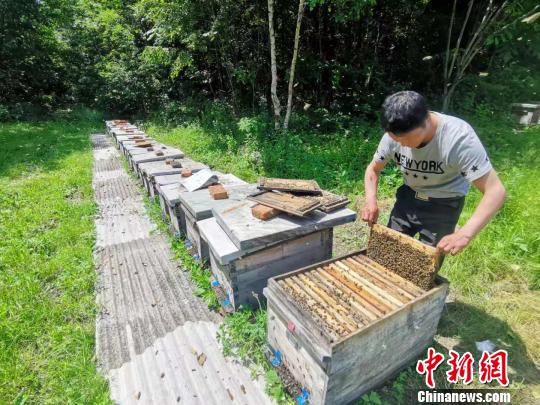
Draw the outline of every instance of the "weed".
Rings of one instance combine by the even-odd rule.
[[[92,188],[92,152],[89,135],[103,124],[92,112],[77,116],[69,115],[62,119],[45,122],[0,124],[0,234],[0,402],[29,403],[109,403],[107,383],[97,372],[94,357],[94,330],[96,311],[94,291],[95,275],[93,257],[95,207]]]

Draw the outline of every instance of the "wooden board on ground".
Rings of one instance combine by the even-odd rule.
[[[288,179],[260,177],[258,180],[258,185],[260,189],[282,191],[299,192],[313,194],[320,194],[321,190],[317,182],[314,180]]]
[[[439,263],[440,259],[438,250],[421,242],[418,240],[382,225],[374,224],[371,231],[368,243],[367,256],[388,269],[411,281],[418,286],[428,291],[432,286],[439,267]]]
[[[252,217],[251,208],[256,203],[245,201],[224,209],[214,209],[213,214],[219,224],[238,248],[244,250],[255,249],[270,244],[304,235],[314,231],[352,222],[356,219],[356,213],[348,208],[342,208],[328,214],[315,210],[311,215],[304,218],[295,217],[285,214],[281,214],[267,221],[262,221]]]
[[[319,201],[314,201],[303,197],[295,196],[291,194],[271,191],[262,191],[251,195],[247,198],[250,200],[269,207],[300,217],[304,217],[316,209],[321,205]]]

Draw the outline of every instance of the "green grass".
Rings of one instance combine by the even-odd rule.
[[[521,129],[508,116],[484,109],[465,115],[479,134],[508,191],[508,199],[503,209],[486,229],[459,256],[447,258],[441,274],[449,279],[454,300],[444,311],[436,339],[437,347],[446,352],[453,347],[460,351],[470,350],[476,354],[475,341],[489,339],[509,352],[512,388],[520,388],[516,396],[521,402],[530,403],[540,399],[540,291],[540,220],[540,189],[536,183],[540,177],[540,127]],[[147,131],[160,141],[179,147],[191,157],[224,172],[230,172],[252,182],[260,175],[283,177],[314,178],[324,187],[346,193],[354,200],[363,194],[362,181],[364,169],[376,148],[381,132],[376,124],[350,123],[345,127],[338,125],[322,130],[314,123],[311,129],[305,125],[284,135],[273,134],[261,118],[243,118],[238,121],[214,115],[207,119],[203,116],[200,121],[169,128],[153,120],[146,124]],[[250,349],[264,331],[262,324],[258,334],[251,330],[259,324],[253,312],[251,316],[237,315],[224,325],[225,344],[237,345],[236,352],[250,353],[253,361],[264,364],[258,351]],[[421,387],[423,383],[412,366],[384,387],[365,397],[363,402],[403,402],[409,390]],[[395,168],[389,167],[381,180],[380,197],[390,199],[396,187],[401,184],[401,176]],[[465,223],[482,195],[474,189],[469,195],[460,223]],[[441,374],[439,384],[445,385]]]
[[[95,212],[91,183],[92,177],[92,156],[89,134],[103,125],[96,115],[87,114],[83,117],[35,123],[0,124],[0,377],[0,402],[24,403],[109,403],[107,383],[97,374],[94,356],[94,326],[96,311],[94,291],[95,275],[92,251],[95,237],[93,216]]]

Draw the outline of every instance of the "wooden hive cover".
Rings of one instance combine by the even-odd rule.
[[[318,195],[321,194],[321,190],[318,184],[315,180],[285,179],[277,178],[272,178],[260,177],[258,180],[258,188],[265,190],[285,191],[294,192],[299,192]]]
[[[436,248],[426,245],[418,240],[387,227],[378,224],[374,224],[371,231],[368,243],[367,256],[388,269],[412,282],[425,290],[431,289],[437,272],[439,267],[440,259],[439,254]]]
[[[423,290],[400,276],[386,269],[363,254],[358,253],[323,263],[319,266],[283,277],[276,280],[279,286],[306,312],[321,326],[331,342],[336,342],[381,319],[388,314],[404,306],[411,301],[424,294]]]
[[[348,198],[344,196],[339,195],[323,190],[321,195],[312,195],[304,197],[312,200],[320,202],[321,206],[318,209],[325,212],[331,212],[337,209],[347,206],[350,202]]]
[[[247,198],[260,204],[283,211],[290,214],[303,217],[321,206],[320,202],[311,200],[303,197],[295,196],[291,194],[269,191],[263,191],[251,195]]]

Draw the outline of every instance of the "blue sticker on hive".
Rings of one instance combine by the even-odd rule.
[[[275,367],[278,367],[281,363],[281,355],[280,351],[276,350],[274,352],[274,357],[272,361],[272,365]]]
[[[212,281],[211,285],[213,286],[211,287],[218,287],[220,285],[218,281],[217,280],[213,280],[215,281]]]
[[[230,300],[227,298],[223,300],[223,305],[227,306],[230,305]]]
[[[307,389],[303,388],[301,393],[296,399],[297,404],[302,405],[304,405],[308,403],[309,395],[309,391],[308,393]]]

